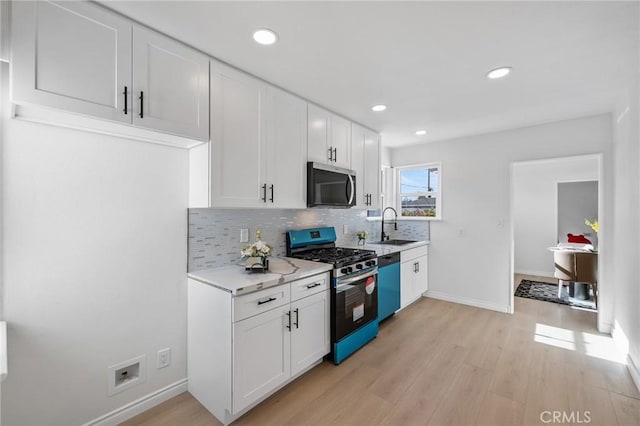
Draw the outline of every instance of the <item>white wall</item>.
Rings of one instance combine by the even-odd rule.
[[[554,272],[552,253],[546,249],[558,243],[558,207],[557,186],[559,182],[598,180],[599,166],[597,157],[577,157],[519,163],[513,165],[513,215],[514,237],[514,261],[516,273],[552,277]],[[586,233],[592,230],[582,223],[582,228],[579,232]],[[589,216],[589,220],[594,220],[596,216]]]
[[[596,221],[598,216],[598,180],[586,180],[588,181],[559,182],[557,186],[558,195],[557,199],[558,207],[558,225],[557,229],[558,241],[563,242],[568,242],[568,234],[578,235],[582,234],[597,248],[597,234],[584,222],[587,220],[592,221]],[[597,163],[594,167],[597,172]]]
[[[431,223],[431,243],[429,251],[429,293],[435,297],[441,297],[504,311],[508,311],[511,297],[510,254],[511,243],[510,228],[510,167],[513,162],[599,153],[604,153],[605,161],[604,183],[612,185],[610,158],[612,134],[611,116],[607,114],[464,138],[396,149],[392,151],[392,165],[398,166],[423,162],[442,161],[442,208],[443,220]],[[606,208],[610,209],[611,204],[605,201]],[[611,308],[602,307],[610,313]]]
[[[188,152],[173,148],[3,118],[2,190],[3,244],[3,315],[9,326],[9,376],[2,386],[2,423],[8,425],[68,425],[84,423],[164,387],[186,378],[186,250],[188,179]],[[107,397],[107,367],[140,355],[147,355],[147,382],[111,397]],[[172,366],[161,370],[155,368],[157,350],[167,347],[172,349]]]
[[[617,208],[613,220],[613,237],[616,242],[616,254],[613,263],[611,278],[615,283],[615,319],[613,335],[620,348],[629,355],[630,362],[634,364],[636,384],[640,389],[640,314],[638,310],[640,303],[640,271],[638,261],[640,254],[639,244],[640,234],[640,209],[639,205],[640,193],[639,177],[640,161],[640,132],[638,118],[640,111],[638,99],[640,95],[638,77],[616,113],[614,144],[616,148],[614,162],[616,173],[615,190],[614,195]]]

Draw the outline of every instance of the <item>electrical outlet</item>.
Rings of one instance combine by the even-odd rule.
[[[164,368],[169,366],[171,362],[171,349],[169,348],[164,348],[166,349],[159,350],[157,354],[157,368],[159,369]]]
[[[349,229],[348,225],[344,224],[343,227],[343,234],[347,234],[349,233]]]
[[[240,242],[248,242],[248,229],[246,228],[241,228],[240,231]]]

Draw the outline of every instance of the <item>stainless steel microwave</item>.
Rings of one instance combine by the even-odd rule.
[[[343,208],[349,208],[355,205],[356,195],[356,177],[354,171],[333,166],[314,162],[307,162],[307,207],[314,207]]]

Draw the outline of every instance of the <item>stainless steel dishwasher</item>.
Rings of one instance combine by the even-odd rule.
[[[396,311],[400,309],[400,252],[396,252],[378,257],[378,322],[379,322],[393,315]]]

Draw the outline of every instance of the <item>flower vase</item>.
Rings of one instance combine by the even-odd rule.
[[[265,273],[269,268],[269,261],[267,257],[256,256],[258,257],[250,257],[246,260],[245,265],[245,270],[251,272],[260,272]]]

